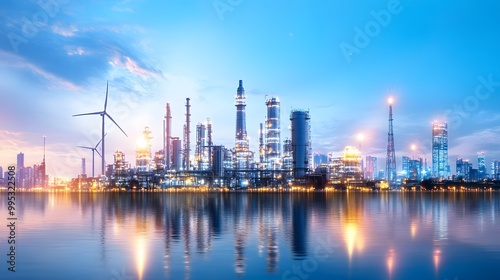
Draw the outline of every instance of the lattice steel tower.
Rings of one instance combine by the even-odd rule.
[[[387,149],[386,168],[387,180],[391,188],[396,182],[397,171],[396,170],[396,162],[394,142],[393,125],[393,116],[392,109],[393,99],[389,97],[388,103],[389,101],[389,123],[388,140]]]

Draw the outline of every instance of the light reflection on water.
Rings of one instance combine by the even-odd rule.
[[[454,193],[366,193],[339,192],[335,193],[55,193],[17,193],[17,273],[8,272],[4,260],[0,272],[0,279],[121,279],[302,279],[500,279],[500,227],[497,214],[500,208],[500,194],[496,192]],[[6,241],[1,239],[0,252],[4,257],[7,252]],[[0,209],[6,209],[6,195],[0,194]],[[1,211],[0,218],[7,222],[7,211]],[[7,235],[6,228],[2,226],[0,233],[3,239]]]

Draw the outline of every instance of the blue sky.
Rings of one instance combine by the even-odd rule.
[[[476,153],[484,150],[488,162],[499,158],[500,114],[498,108],[500,83],[500,40],[498,36],[500,4],[496,1],[458,1],[320,1],[257,1],[235,0],[208,1],[158,1],[146,0],[104,1],[90,0],[85,2],[62,0],[22,1],[7,0],[0,2],[0,96],[4,105],[0,113],[0,165],[14,164],[18,152],[25,152],[26,164],[40,163],[42,156],[43,135],[47,136],[48,174],[59,177],[74,177],[80,172],[80,158],[87,157],[87,172],[90,173],[91,152],[77,149],[77,145],[92,145],[100,140],[100,117],[73,118],[73,114],[102,110],[107,79],[110,85],[108,111],[128,134],[128,139],[109,123],[106,158],[111,164],[113,151],[124,151],[128,161],[135,162],[136,141],[146,125],[152,130],[153,150],[161,150],[162,124],[166,102],[171,102],[175,135],[181,136],[185,97],[191,97],[193,126],[209,117],[213,122],[215,143],[234,147],[235,114],[234,99],[239,79],[243,80],[247,95],[247,128],[252,149],[257,151],[259,123],[264,121],[266,96],[278,96],[282,103],[282,129],[289,126],[288,116],[292,108],[310,109],[314,151],[341,153],[345,145],[357,145],[357,133],[366,134],[362,153],[379,156],[379,168],[384,168],[387,137],[387,97],[395,96],[394,117],[396,156],[411,155],[410,145],[417,144],[417,154],[430,160],[431,122],[436,120],[449,122],[450,162],[453,171],[456,157],[468,158],[477,166]],[[341,48],[347,44],[357,49],[349,55]],[[281,138],[290,134],[285,128]]]

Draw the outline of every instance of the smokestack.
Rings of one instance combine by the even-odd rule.
[[[171,143],[171,120],[172,120],[170,107],[170,103],[167,103],[166,106],[165,127],[165,143],[164,147],[165,151],[165,166],[166,170],[170,170],[171,168],[172,156],[171,157],[172,152]]]
[[[191,134],[190,127],[190,115],[191,117],[190,110],[190,106],[191,108],[190,102],[190,98],[186,98],[186,111],[185,136],[185,156],[184,161],[186,170],[190,170],[190,132]]]

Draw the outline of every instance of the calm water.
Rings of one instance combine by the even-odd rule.
[[[118,279],[381,279],[500,279],[500,192],[458,193],[344,193],[262,194],[246,193],[18,193],[16,273],[9,272],[6,261],[8,229],[5,225],[0,228],[0,279]],[[6,194],[0,194],[0,216],[3,224],[7,224]]]

